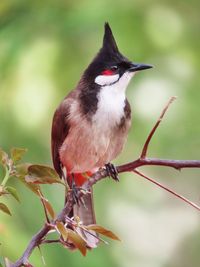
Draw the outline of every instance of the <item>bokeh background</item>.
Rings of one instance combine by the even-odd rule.
[[[32,163],[51,164],[50,147],[50,133],[52,116],[56,107],[63,98],[76,84],[81,74],[101,46],[104,22],[109,21],[120,49],[123,54],[137,62],[152,63],[156,68],[137,75],[129,86],[127,94],[134,112],[133,119],[134,123],[129,135],[128,142],[121,156],[116,161],[117,165],[137,158],[147,135],[170,96],[175,95],[179,98],[171,107],[164,120],[154,137],[150,147],[149,156],[179,159],[200,159],[200,126],[199,122],[200,106],[200,16],[200,2],[196,0],[162,0],[122,0],[80,1],[62,0],[54,1],[0,0],[0,146],[7,151],[13,146],[29,148],[25,160]],[[98,223],[112,230],[120,236],[122,242],[111,241],[109,246],[102,244],[83,258],[79,252],[71,253],[58,245],[43,246],[42,250],[47,266],[96,267],[106,266],[127,267],[198,267],[200,263],[200,216],[197,211],[143,179],[132,174],[122,174],[120,184],[108,179],[101,182],[95,187],[95,204]],[[44,223],[44,214],[39,200],[21,184],[14,179],[9,182],[17,187],[21,198],[21,205],[10,198],[4,199],[13,213],[12,218],[0,212],[0,253],[14,261],[20,256],[31,237]],[[167,168],[150,167],[142,169],[145,173],[198,203],[200,199],[200,171],[195,169],[178,172]],[[43,186],[45,194],[57,211],[63,206],[63,192],[60,186]],[[36,249],[31,258],[32,263],[36,266],[43,266],[39,253]]]

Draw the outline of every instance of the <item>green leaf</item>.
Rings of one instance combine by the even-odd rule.
[[[38,195],[39,195],[40,186],[36,184],[30,183],[25,180],[25,177],[21,176],[19,177],[18,177],[20,181],[24,183],[31,191]]]
[[[8,162],[8,158],[9,160],[8,155],[8,154],[0,148],[0,164],[3,164],[1,165],[6,166]]]
[[[11,194],[19,203],[20,201],[17,191],[14,187],[12,187],[8,186],[4,189]]]
[[[63,183],[58,175],[54,169],[48,166],[40,165],[32,165],[28,167],[28,174],[25,178],[26,182],[40,184],[46,184],[59,183],[63,184]]]
[[[16,177],[23,176],[23,177],[28,174],[28,169],[30,165],[31,167],[31,164],[29,163],[22,163],[24,164],[19,164],[15,166],[16,175],[15,173],[15,175]]]
[[[9,215],[11,215],[11,213],[7,206],[5,204],[1,203],[0,204],[0,210]]]
[[[31,164],[27,163],[23,163],[25,164],[20,164],[16,165],[16,172],[15,176],[23,183],[33,192],[38,195],[39,195],[40,186],[39,185],[28,182],[25,179],[25,177],[28,173],[28,169],[30,165],[31,167]]]
[[[58,230],[62,237],[63,237],[64,241],[67,241],[68,235],[68,229],[66,229],[63,223],[64,222],[57,221],[56,224],[56,226]]]
[[[90,224],[92,225],[85,226],[86,229],[95,231],[96,232],[103,235],[108,237],[112,239],[120,241],[119,237],[118,237],[111,231],[99,225],[94,224]]]
[[[21,148],[12,148],[10,152],[11,154],[11,158],[13,161],[15,163],[21,160],[23,156],[27,151],[27,149]]]
[[[38,190],[40,189],[39,185],[34,184],[30,183],[28,183],[25,179],[25,177],[28,173],[28,169],[30,165],[31,167],[31,164],[27,163],[23,163],[25,164],[20,164],[16,165],[16,172],[15,176],[23,183],[33,192],[38,195],[39,195]]]
[[[79,249],[83,256],[85,256],[87,251],[86,242],[76,233],[70,229],[68,229],[68,239]]]

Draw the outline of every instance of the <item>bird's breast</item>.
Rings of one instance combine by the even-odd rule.
[[[113,125],[114,127],[119,124],[121,120],[124,116],[124,110],[126,98],[124,91],[122,89],[121,91],[114,87],[110,86],[106,86],[101,88],[97,97],[98,97],[98,102],[96,112],[92,117],[92,122],[97,128],[101,127],[101,129],[107,131],[108,129],[112,129]]]
[[[60,157],[63,164],[71,172],[82,172],[95,169],[102,166],[116,157],[120,152],[126,139],[129,127],[130,127],[130,118],[126,118],[126,109],[127,101],[124,94],[115,95],[114,98],[112,93],[100,90],[102,91],[98,96],[98,105],[95,113],[92,114],[88,117],[80,112],[78,103],[76,102],[71,106],[69,119],[71,127],[67,136],[60,150]]]

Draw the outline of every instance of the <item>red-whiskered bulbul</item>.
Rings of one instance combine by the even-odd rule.
[[[57,109],[54,115],[52,129],[52,154],[54,167],[61,178],[63,177],[63,169],[65,168],[67,175],[67,180],[70,186],[73,178],[75,185],[80,186],[85,182],[87,174],[89,176],[100,168],[105,166],[110,167],[109,163],[118,156],[122,149],[127,138],[128,131],[131,125],[131,108],[125,94],[126,89],[131,79],[137,71],[148,69],[152,67],[151,65],[134,63],[129,60],[120,53],[114,38],[109,24],[105,22],[105,29],[102,47],[91,63],[84,72],[77,86],[66,96]],[[86,194],[83,198],[84,203],[75,204],[73,210],[73,215],[78,216],[84,225],[95,224],[95,218],[92,199],[92,191],[91,194]],[[88,237],[87,235],[87,240],[90,247],[95,247],[98,241],[94,236]],[[113,167],[111,170],[111,176]]]

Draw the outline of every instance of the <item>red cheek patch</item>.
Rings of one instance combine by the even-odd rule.
[[[115,73],[113,71],[108,69],[109,70],[105,70],[100,74],[105,75],[113,75]]]

